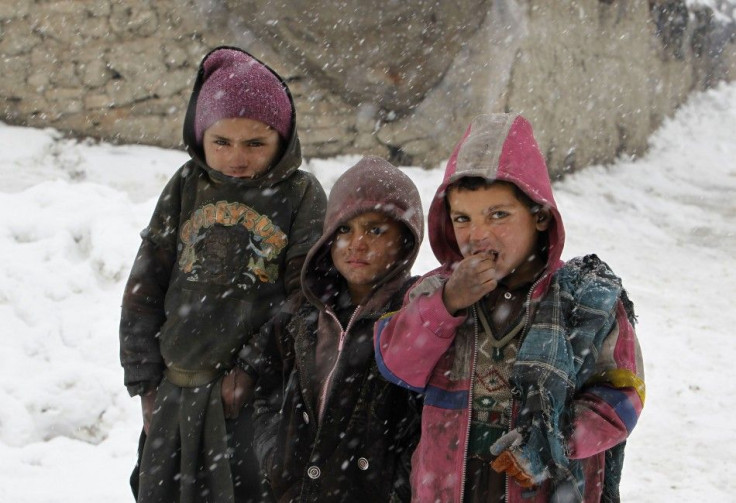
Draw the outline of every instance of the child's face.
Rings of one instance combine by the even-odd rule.
[[[515,196],[513,188],[506,184],[492,184],[492,185],[474,190],[452,188],[447,194],[450,211],[450,216],[458,245],[464,258],[482,253],[494,257],[497,278],[501,279],[515,272],[521,272],[525,270],[524,266],[530,267],[538,252],[538,233],[547,229],[550,221],[546,211],[535,214]],[[542,219],[537,218],[542,214]]]
[[[278,134],[274,129],[259,121],[246,118],[231,118],[218,121],[205,130],[203,138],[203,145],[206,163],[213,169],[229,176],[241,178],[255,178],[269,170],[279,152],[280,143]]]
[[[354,302],[358,303],[368,294],[375,283],[380,280],[402,255],[402,225],[381,212],[367,212],[353,218],[338,228],[331,249],[331,256],[334,266],[345,279]]]

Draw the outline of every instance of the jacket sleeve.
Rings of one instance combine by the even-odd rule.
[[[119,332],[120,358],[124,371],[124,382],[131,396],[141,394],[157,386],[162,376],[164,363],[160,353],[158,336],[161,328],[166,319],[164,301],[176,258],[176,244],[179,216],[181,169],[169,182],[162,192],[148,227],[141,234],[142,240],[124,291],[122,305]]]
[[[628,320],[623,304],[619,302],[616,315],[616,322],[604,341],[596,363],[596,368],[593,375],[585,384],[574,400],[574,414],[572,435],[568,442],[569,458],[574,459],[586,458],[606,450],[626,440],[636,424],[643,407],[645,398],[645,388],[641,352],[632,323]]]
[[[324,190],[318,180],[312,175],[302,171],[297,171],[300,175],[296,183],[302,186],[300,191],[301,199],[293,210],[293,222],[289,232],[289,239],[286,258],[287,268],[285,279],[289,290],[290,272],[292,283],[295,276],[298,283],[301,266],[301,262],[309,250],[320,239],[326,210],[326,196]]]
[[[465,320],[465,315],[454,317],[448,313],[442,299],[444,281],[438,276],[430,276],[420,281],[408,294],[403,307],[398,311],[386,315],[377,322],[374,331],[374,342],[377,364],[380,372],[389,381],[417,392],[423,392],[437,363],[446,352],[452,343],[457,329]]]
[[[307,255],[300,255],[294,257],[287,261],[284,273],[284,283],[287,296],[298,294],[301,292],[301,284],[300,280],[301,270]]]
[[[282,328],[283,319],[278,315],[263,326],[250,345],[241,351],[239,357],[249,369],[247,372],[257,376],[254,398],[253,429],[254,437],[253,445],[256,456],[265,473],[269,475],[273,470],[273,460],[281,417],[286,390],[284,389],[286,378],[290,372],[293,358],[283,352]]]
[[[293,214],[294,220],[289,233],[289,240],[286,255],[286,263],[283,275],[286,294],[291,295],[300,291],[300,276],[303,263],[307,253],[312,246],[320,238],[326,210],[326,195],[319,181],[312,175],[298,170],[300,176],[296,183],[302,185],[301,199],[294,209]]]
[[[124,291],[119,332],[120,346],[120,358],[124,371],[124,382],[131,396],[141,394],[157,386],[162,376],[164,365],[159,349],[158,335],[165,320],[164,301],[174,257],[168,251],[156,246],[148,239],[144,238],[141,244]]]

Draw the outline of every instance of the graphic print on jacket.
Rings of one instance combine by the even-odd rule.
[[[187,281],[200,281],[224,285],[228,284],[246,290],[258,283],[275,283],[279,277],[278,256],[288,243],[288,237],[268,216],[259,214],[256,210],[244,204],[237,202],[220,201],[215,204],[207,204],[194,211],[182,226],[179,236],[182,251],[178,262],[180,270],[187,274]]]

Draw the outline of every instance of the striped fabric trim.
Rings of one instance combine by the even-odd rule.
[[[467,390],[449,391],[430,385],[425,389],[424,402],[425,404],[444,409],[455,410],[465,409],[468,408],[469,393]]]
[[[386,319],[390,318],[398,312],[400,312],[397,310],[395,311],[387,312],[379,317],[379,321],[383,321],[383,324],[381,328],[387,323]]]
[[[374,350],[376,362],[379,371],[388,381],[415,392],[424,394],[424,404],[431,405],[439,408],[446,409],[455,410],[467,408],[468,404],[469,394],[468,390],[449,391],[432,385],[429,385],[424,388],[420,388],[409,384],[397,376],[385,365],[380,348],[380,337],[383,330],[390,319],[392,313],[383,316],[377,321],[375,329],[376,333]]]
[[[385,327],[389,321],[392,313],[388,313],[377,320],[375,328],[374,330],[376,334],[374,344],[374,351],[377,368],[384,378],[395,384],[410,390],[420,393],[424,393],[424,388],[415,387],[409,384],[394,374],[385,364],[382,353],[380,349],[380,337]]]
[[[611,369],[595,376],[588,380],[587,384],[604,384],[618,388],[634,388],[639,396],[643,406],[645,404],[646,388],[644,381],[629,370],[623,369]]]
[[[637,423],[639,415],[638,411],[625,392],[618,389],[605,386],[597,386],[585,390],[587,393],[595,395],[607,403],[621,419],[630,434]]]

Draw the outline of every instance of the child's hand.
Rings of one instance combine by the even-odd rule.
[[[516,480],[517,484],[525,488],[529,488],[539,484],[549,477],[546,468],[542,467],[538,459],[533,463],[531,459],[526,455],[523,443],[523,436],[518,430],[514,429],[504,435],[493,444],[490,449],[492,454],[498,457],[491,464],[491,468],[499,473],[504,473]],[[533,464],[537,464],[537,469],[534,469]]]
[[[534,478],[528,472],[528,462],[522,457],[518,456],[518,453],[508,450],[502,452],[491,464],[492,469],[499,473],[504,473],[516,480],[517,484],[524,488],[532,488],[535,484]]]
[[[225,417],[228,419],[233,419],[237,418],[244,404],[251,399],[254,389],[254,379],[239,367],[237,366],[223,376],[221,386],[221,395]]]
[[[146,435],[148,435],[152,418],[156,396],[157,396],[157,390],[153,389],[141,395],[141,402],[143,422],[143,428]]]
[[[495,256],[483,254],[468,256],[456,264],[452,274],[444,286],[443,301],[449,313],[454,316],[457,312],[470,306],[495,289],[497,285],[495,266]]]

